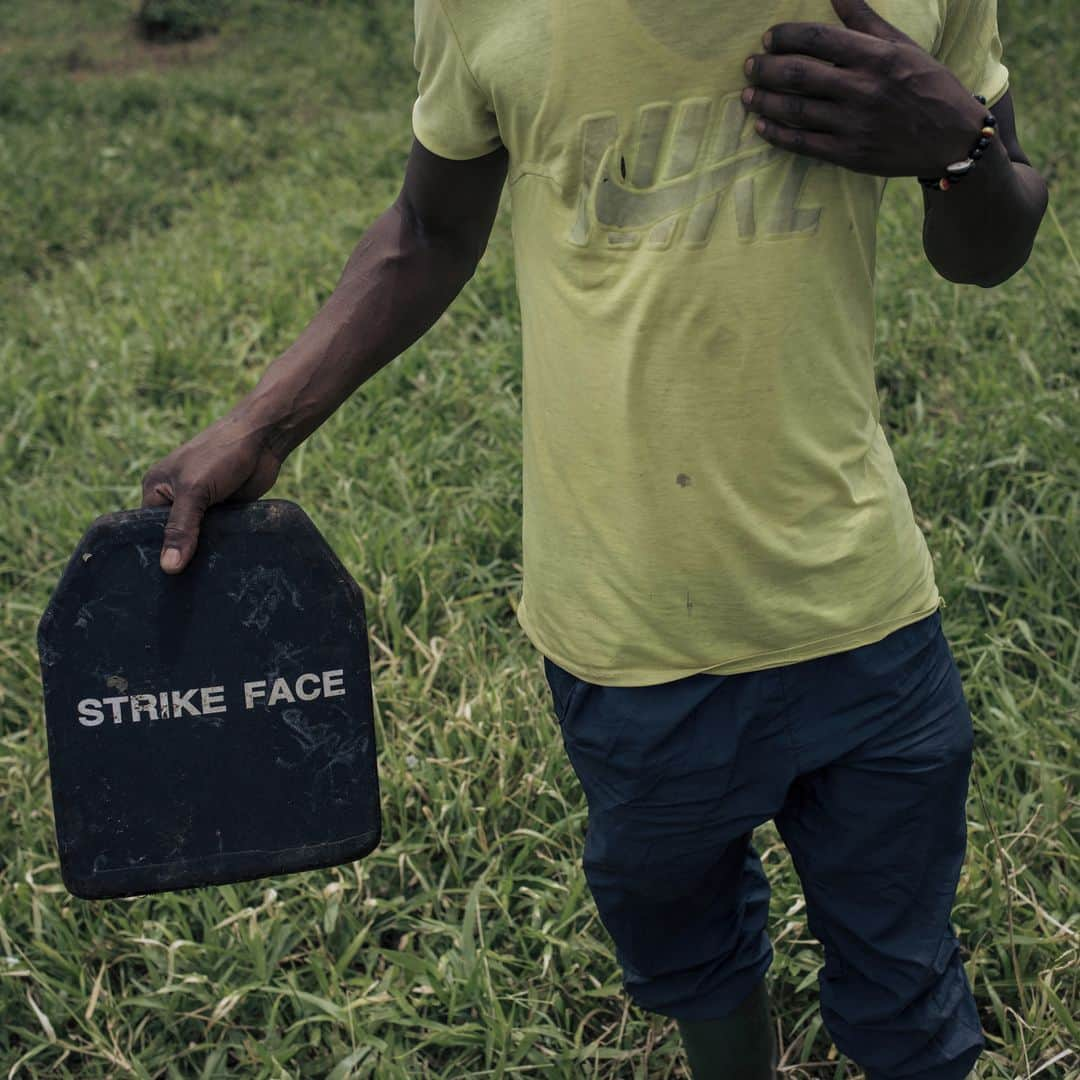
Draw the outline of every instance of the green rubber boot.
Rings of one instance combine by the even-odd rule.
[[[723,1018],[699,1021],[677,1021],[694,1080],[776,1080],[777,1055],[766,985],[763,979],[734,1012]]]

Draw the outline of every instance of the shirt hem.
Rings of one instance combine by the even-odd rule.
[[[596,685],[613,686],[640,686],[655,685],[701,674],[720,675],[740,674],[799,663],[874,643],[902,628],[930,615],[946,605],[939,593],[931,606],[851,631],[791,647],[728,660],[706,668],[665,670],[653,669],[640,673],[623,670],[602,673],[580,668],[544,645],[536,633],[521,620],[519,607],[519,623],[534,647],[551,661],[578,678]]]

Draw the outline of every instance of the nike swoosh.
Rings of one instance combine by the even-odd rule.
[[[601,225],[614,228],[637,229],[653,225],[678,212],[683,211],[718,192],[725,191],[747,173],[757,172],[786,152],[781,147],[767,146],[758,153],[718,164],[690,176],[648,189],[636,189],[622,184],[613,170],[615,144],[608,147],[598,173],[601,182],[596,184],[595,211],[596,220]]]

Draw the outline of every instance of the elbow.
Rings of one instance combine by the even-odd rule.
[[[1029,231],[1029,239],[1021,259],[1006,270],[998,270],[987,275],[981,280],[974,283],[985,289],[995,288],[1015,276],[1027,263],[1033,250],[1036,238],[1049,203],[1049,194],[1047,186],[1040,176],[1041,193]]]
[[[968,285],[977,287],[984,290],[994,289],[1006,282],[1016,275],[1026,262],[1011,269],[1003,271],[999,270],[990,274],[971,280],[945,277],[956,284]]]
[[[1001,282],[985,277],[975,278],[956,270],[951,270],[946,266],[933,260],[928,253],[925,253],[928,261],[938,277],[952,284],[958,285],[975,286],[982,288],[991,288]]]
[[[974,286],[983,289],[993,289],[1003,284],[1012,278],[1026,265],[1033,246],[1033,242],[1024,253],[1021,259],[1005,263],[999,262],[996,266],[991,260],[982,260],[977,272],[970,264],[961,270],[955,267],[951,269],[943,261],[936,261],[926,252],[927,257],[938,276],[953,284]]]
[[[1011,272],[1004,276],[986,280],[977,281],[970,283],[981,289],[987,290],[996,288],[1004,283],[1014,276],[1019,270]]]
[[[993,289],[1005,283],[1017,274],[1027,263],[1034,245],[1033,240],[1020,261],[1007,267],[988,268],[988,272],[972,283],[983,289]]]
[[[1008,281],[1025,266],[1032,252],[1039,229],[1049,204],[1049,194],[1046,184],[1038,174],[1028,170],[1038,183],[1038,188],[1030,189],[1018,212],[1004,217],[996,230],[953,227],[952,222],[944,221],[939,225],[927,213],[923,226],[923,250],[929,262],[940,277],[954,284],[972,285],[984,289],[992,289]]]

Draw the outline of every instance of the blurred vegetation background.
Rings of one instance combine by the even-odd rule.
[[[289,458],[272,495],[301,502],[362,586],[369,619],[384,818],[383,844],[366,860],[320,872],[116,902],[84,903],[65,892],[57,861],[34,629],[74,545],[95,516],[138,505],[145,468],[228,410],[300,331],[333,288],[352,246],[397,194],[412,136],[412,9],[407,1],[10,0],[0,7],[0,903],[0,1062],[4,1076],[65,1077],[687,1077],[675,1024],[630,1006],[580,868],[586,804],[560,742],[540,661],[513,619],[520,582],[520,322],[505,200],[480,271],[430,333],[362,389]],[[1051,187],[1051,205],[1028,267],[994,291],[951,285],[936,276],[921,254],[919,185],[891,181],[881,212],[877,287],[878,369],[883,421],[935,559],[946,628],[977,727],[966,864],[953,917],[990,1044],[979,1077],[1080,1077],[1080,835],[1077,830],[1078,498],[1077,148],[1080,144],[1080,62],[1071,0],[999,0],[999,17],[1023,146]],[[771,984],[786,1078],[860,1077],[832,1044],[816,1009],[821,948],[808,933],[797,876],[771,822],[755,834],[773,883]]]

